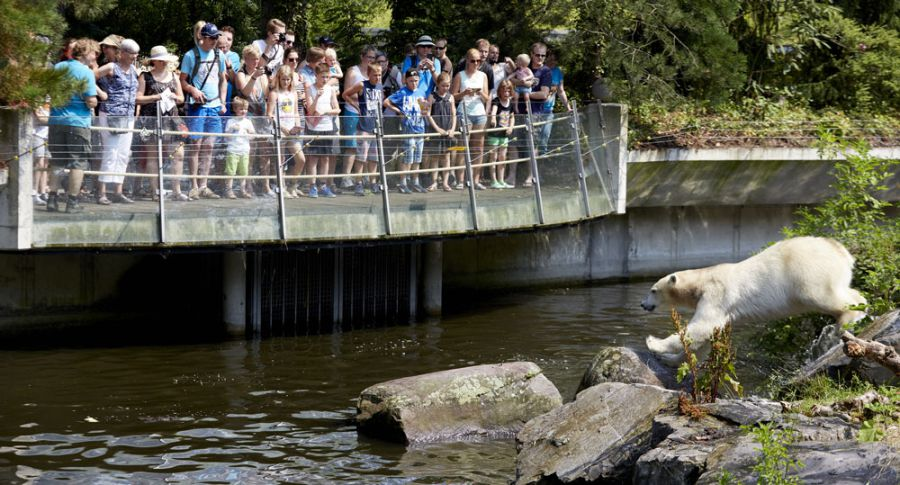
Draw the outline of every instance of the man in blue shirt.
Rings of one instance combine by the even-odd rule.
[[[420,75],[415,67],[411,67],[405,73],[405,87],[394,93],[384,101],[384,107],[395,112],[402,118],[401,122],[402,132],[408,135],[412,134],[417,135],[425,134],[425,124],[423,116],[423,109],[426,105],[424,96],[420,94],[417,86],[421,84]],[[408,172],[413,164],[420,165],[422,160],[423,137],[410,137],[405,140],[406,153],[400,168],[402,172]],[[408,177],[407,173],[403,173],[398,189],[399,193],[408,194],[414,190],[421,193],[428,192],[420,185],[418,172],[414,172],[413,190],[409,188],[407,183]]]
[[[46,207],[51,212],[59,211],[58,191],[61,187],[60,179],[63,174],[63,169],[69,169],[66,206],[65,213],[74,213],[83,211],[83,207],[79,205],[78,198],[83,178],[83,171],[89,169],[92,149],[90,128],[92,121],[92,111],[97,105],[97,88],[94,73],[88,66],[95,63],[101,46],[91,39],[80,39],[73,44],[72,59],[57,63],[53,68],[66,72],[70,78],[78,83],[78,87],[67,104],[51,110],[48,141],[51,152],[49,181],[50,191]]]
[[[190,132],[211,133],[222,133],[222,116],[226,111],[227,80],[225,59],[216,47],[220,32],[214,24],[208,23],[202,27],[197,45],[186,53],[182,61],[180,78],[183,90],[187,100],[187,125]],[[190,199],[204,198],[215,199],[221,198],[207,187],[207,176],[210,170],[215,136],[191,135],[190,152],[190,167],[192,176],[201,175],[200,179],[195,178],[191,180],[192,188],[189,194]]]
[[[441,71],[441,66],[440,61],[434,58],[432,51],[434,44],[431,37],[427,35],[421,35],[417,41],[416,46],[416,55],[406,57],[401,68],[400,72],[405,73],[411,68],[416,68],[419,73],[419,81],[416,91],[423,97],[427,98],[434,90],[436,77]]]

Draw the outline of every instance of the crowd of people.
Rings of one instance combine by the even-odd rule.
[[[392,65],[384,51],[369,44],[360,50],[358,63],[344,70],[337,58],[336,42],[326,35],[302,53],[284,22],[274,18],[267,23],[265,36],[234,52],[234,28],[201,21],[194,24],[194,47],[179,57],[156,45],[140,63],[140,46],[134,40],[111,34],[101,41],[77,38],[68,42],[55,69],[64,70],[82,86],[64,106],[35,110],[35,202],[50,211],[81,212],[85,196],[102,205],[133,202],[148,181],[145,196],[153,200],[165,195],[174,201],[228,198],[275,197],[274,172],[282,162],[286,175],[283,197],[332,197],[345,192],[361,196],[386,190],[375,175],[379,160],[374,135],[380,121],[384,132],[419,136],[384,139],[384,150],[402,173],[393,188],[402,193],[460,190],[466,187],[467,177],[461,167],[459,147],[467,143],[473,164],[504,161],[514,152],[524,156],[528,150],[524,135],[514,128],[516,115],[529,113],[535,121],[551,120],[558,100],[560,110],[569,110],[562,75],[552,52],[540,41],[514,59],[500,56],[500,48],[481,38],[455,66],[447,55],[448,41],[420,35],[400,63]],[[477,167],[469,181],[477,190],[531,186],[532,174],[517,179],[514,164]],[[169,174],[167,191],[152,177],[125,183],[130,166],[154,175],[161,158]],[[547,153],[552,123],[546,123],[535,134],[536,150]],[[191,176],[183,178],[185,158]],[[85,182],[84,171],[98,172]],[[281,134],[277,151],[274,133]]]

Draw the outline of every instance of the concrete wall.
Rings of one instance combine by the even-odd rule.
[[[32,128],[30,116],[24,116],[18,111],[0,108],[0,161],[10,160],[5,173],[6,183],[0,183],[0,249],[29,249],[32,243],[32,207],[31,194],[33,170],[32,156],[29,151]]]

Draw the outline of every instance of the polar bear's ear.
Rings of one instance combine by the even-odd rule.
[[[671,274],[673,275],[670,275],[668,282],[672,285],[676,284],[677,280],[677,278],[675,274]]]

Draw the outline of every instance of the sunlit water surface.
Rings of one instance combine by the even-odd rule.
[[[39,350],[0,352],[0,482],[140,483],[175,482],[210,483],[508,483],[515,475],[515,445],[511,440],[476,443],[433,444],[409,447],[358,436],[352,423],[357,395],[366,387],[390,379],[470,365],[514,361],[536,362],[569,401],[588,363],[599,348],[608,345],[641,345],[648,332],[661,336],[671,331],[666,314],[645,314],[638,305],[649,284],[626,284],[580,288],[523,291],[489,296],[452,311],[442,319],[408,325],[330,335],[192,344],[60,348],[58,343]]]

